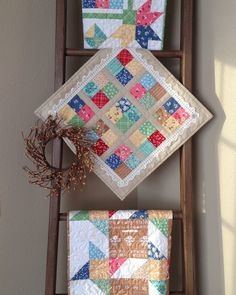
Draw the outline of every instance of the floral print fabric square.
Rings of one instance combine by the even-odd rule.
[[[69,294],[74,295],[80,294],[87,295],[115,295],[119,294],[134,295],[167,295],[169,284],[169,266],[172,224],[172,211],[138,210],[120,210],[118,211],[74,211],[69,213],[68,224],[69,253],[68,260]]]
[[[153,50],[159,50],[163,48],[164,32],[166,6],[167,0],[146,0],[142,1],[138,0],[82,0],[83,31],[84,33],[84,48],[104,48],[127,47],[140,48],[140,47]]]
[[[89,138],[93,140],[92,149],[95,161],[94,171],[122,200],[144,179],[166,159],[172,153],[202,126],[211,116],[209,112],[152,56],[150,52],[143,49],[124,49],[105,49],[101,50],[47,102],[36,112],[45,119],[49,114],[58,114],[65,124],[80,127],[85,127],[90,130],[88,134]],[[101,1],[97,4],[95,0],[94,5],[107,5],[112,2]]]

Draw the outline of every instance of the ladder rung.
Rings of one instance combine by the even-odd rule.
[[[162,58],[181,58],[183,55],[183,51],[179,50],[171,50],[165,51],[165,50],[163,51],[152,51],[152,53],[155,57]],[[84,49],[67,48],[66,51],[66,56],[91,56],[95,54],[98,50]]]
[[[180,211],[175,211],[174,210],[173,215],[174,220],[181,220],[182,218],[182,212]],[[67,219],[68,213],[64,212],[65,213],[60,213],[60,221],[66,221]]]

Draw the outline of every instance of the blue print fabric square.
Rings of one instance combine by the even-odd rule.
[[[68,104],[70,107],[76,111],[79,111],[85,104],[83,100],[77,95],[76,96],[72,98],[73,99],[69,101]]]
[[[122,112],[122,113],[126,112],[130,109],[132,104],[131,103],[127,98],[121,98],[116,104],[116,106],[120,108]]]
[[[126,86],[133,77],[132,75],[127,69],[123,68],[116,76],[117,78],[123,86]]]
[[[127,158],[125,162],[128,167],[132,169],[134,169],[139,165],[141,161],[133,154],[131,155]]]
[[[82,3],[83,8],[96,8],[96,0],[83,0],[83,5]]]
[[[122,9],[124,4],[124,0],[110,0],[110,8],[113,9]]]
[[[173,98],[170,98],[164,105],[165,110],[170,114],[172,115],[173,114],[177,111],[180,107],[179,103]]]
[[[150,26],[144,26],[138,25],[136,28],[136,39],[141,46],[142,48],[146,48],[147,50],[148,46],[149,40],[161,41],[161,39],[160,38]]]
[[[149,73],[145,73],[143,77],[141,78],[140,82],[142,85],[146,90],[150,90],[157,82],[153,76]]]
[[[115,154],[113,154],[107,159],[105,160],[107,161],[105,161],[108,166],[112,169],[114,170],[115,169],[122,163],[120,158]]]
[[[86,135],[86,138],[91,141],[96,142],[99,138],[99,137],[95,131],[93,130],[89,130]]]

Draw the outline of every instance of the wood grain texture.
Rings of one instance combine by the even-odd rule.
[[[194,235],[193,212],[194,205],[193,200],[193,179],[192,156],[192,140],[190,140],[181,148],[180,155],[180,203],[183,216],[183,246],[184,244],[183,252],[184,264],[183,262],[184,270],[184,289],[186,295],[192,295],[196,294],[195,277],[195,265],[194,242]],[[192,88],[192,65],[193,21],[193,0],[182,0],[181,19],[181,48],[183,51],[183,56],[181,60],[181,76],[182,82],[191,92]]]
[[[49,213],[48,243],[47,252],[46,278],[45,291],[45,295],[55,295],[56,291],[57,262],[58,248],[58,240],[60,212],[60,204],[61,192],[59,189],[57,196],[50,198]],[[56,91],[64,82],[65,78],[65,56],[66,34],[66,0],[56,0],[56,21],[55,60],[55,72],[54,87]],[[56,139],[53,141],[52,164],[55,167],[61,167],[62,163],[63,143],[61,139]]]

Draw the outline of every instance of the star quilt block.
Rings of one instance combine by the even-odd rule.
[[[44,120],[50,115],[58,115],[63,121],[65,125],[84,126],[90,130],[88,136],[93,139],[92,151],[95,159],[94,171],[104,182],[120,199],[124,199],[131,191],[175,151],[212,117],[211,113],[171,74],[148,50],[142,49],[121,48],[117,49],[102,49],[89,61],[68,81],[36,111],[37,115]],[[67,142],[73,151],[73,146]]]
[[[117,211],[74,211],[69,213],[68,220],[68,261],[69,295],[115,295],[119,294],[130,295],[167,295],[169,287],[169,267],[171,243],[172,219],[172,211],[141,210],[121,210]]]
[[[84,32],[84,48],[108,48],[125,47],[144,48],[154,50],[160,50],[163,46],[166,8],[167,0],[86,0],[82,0],[83,34]]]

